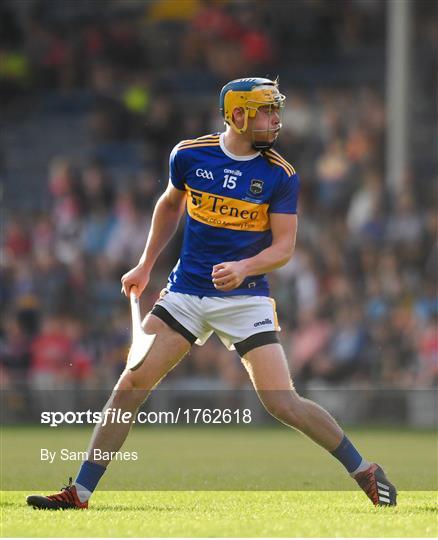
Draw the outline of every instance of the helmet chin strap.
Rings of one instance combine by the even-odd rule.
[[[270,142],[268,142],[269,135],[274,131],[268,128],[265,130],[252,130],[252,141],[251,146],[257,151],[265,151],[270,149],[275,143],[277,141],[279,130],[275,130],[277,136]],[[266,135],[266,141],[261,141],[255,140],[254,133],[261,133]],[[280,127],[281,129],[281,124]]]

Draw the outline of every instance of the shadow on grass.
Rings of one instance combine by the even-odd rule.
[[[9,507],[15,507],[28,506],[23,504],[22,504],[19,502],[13,502],[3,501],[0,503],[0,507],[4,508]]]
[[[140,505],[118,504],[112,505],[108,504],[104,505],[91,506],[89,510],[96,512],[125,512],[134,511],[165,512],[188,511],[192,511],[196,508],[188,508],[184,506],[177,507],[173,506],[161,506],[149,504]],[[18,510],[19,509],[28,508],[32,510],[50,514],[51,513],[59,514],[75,512],[77,511],[73,509],[64,509],[57,510],[43,509],[41,510],[35,509],[25,503],[9,502],[4,502],[0,504],[0,508],[5,510],[10,509]]]
[[[438,514],[438,509],[436,506],[429,504],[425,504],[427,505],[416,505],[409,508],[410,513],[422,513],[426,512]]]
[[[191,511],[196,509],[195,507],[189,508],[185,505],[177,506],[155,505],[151,504],[136,505],[124,504],[117,504],[113,505],[99,504],[97,507],[91,506],[90,509],[96,512],[114,511],[115,512],[138,511],[164,512],[183,511]]]

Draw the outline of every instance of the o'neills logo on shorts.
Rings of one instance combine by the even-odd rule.
[[[261,231],[265,231],[270,229],[270,222],[268,212],[269,204],[258,204],[233,198],[192,189],[186,185],[187,195],[187,209],[189,216],[196,220],[211,226],[236,230]]]
[[[254,327],[258,327],[259,326],[273,324],[271,319],[267,318],[265,320],[256,322],[254,323]]]

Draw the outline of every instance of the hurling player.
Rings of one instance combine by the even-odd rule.
[[[297,206],[299,179],[292,165],[272,148],[281,130],[280,114],[285,101],[276,81],[257,77],[234,80],[225,85],[220,94],[220,108],[226,127],[224,132],[183,141],[176,145],[170,156],[170,178],[167,188],[157,202],[145,248],[137,266],[122,277],[123,292],[127,295],[134,286],[140,295],[148,285],[152,269],[159,255],[174,234],[182,216],[186,214],[185,234],[180,258],[170,275],[165,289],[144,322],[144,331],[157,336],[144,362],[135,370],[126,369],[122,374],[106,406],[135,413],[154,387],[187,353],[195,342],[201,346],[214,331],[227,348],[237,351],[265,408],[281,422],[304,433],[340,461],[375,505],[396,505],[396,490],[386,477],[381,467],[368,461],[362,456],[329,413],[315,403],[298,395],[292,382],[286,357],[278,338],[279,328],[274,301],[270,296],[266,274],[288,262],[293,255],[297,230]],[[112,424],[96,427],[90,444],[89,459],[83,463],[75,482],[53,496],[28,496],[28,504],[39,509],[86,508],[90,497],[110,462],[105,459],[93,459],[93,449],[99,449],[99,455],[118,451],[128,435],[130,424]]]

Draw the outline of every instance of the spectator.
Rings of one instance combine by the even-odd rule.
[[[105,255],[113,266],[119,268],[126,268],[137,262],[144,248],[144,238],[142,234],[147,234],[150,224],[150,216],[143,211],[143,207],[144,201],[138,191],[133,189],[126,193],[119,193],[116,203],[117,221],[108,240],[105,251]]]
[[[291,369],[294,380],[301,381],[307,378],[312,371],[312,364],[318,364],[324,359],[325,355],[332,331],[332,327],[329,321],[318,317],[316,310],[310,309],[304,309],[300,312],[298,326],[292,334],[290,344],[290,353],[288,356],[291,360]]]

